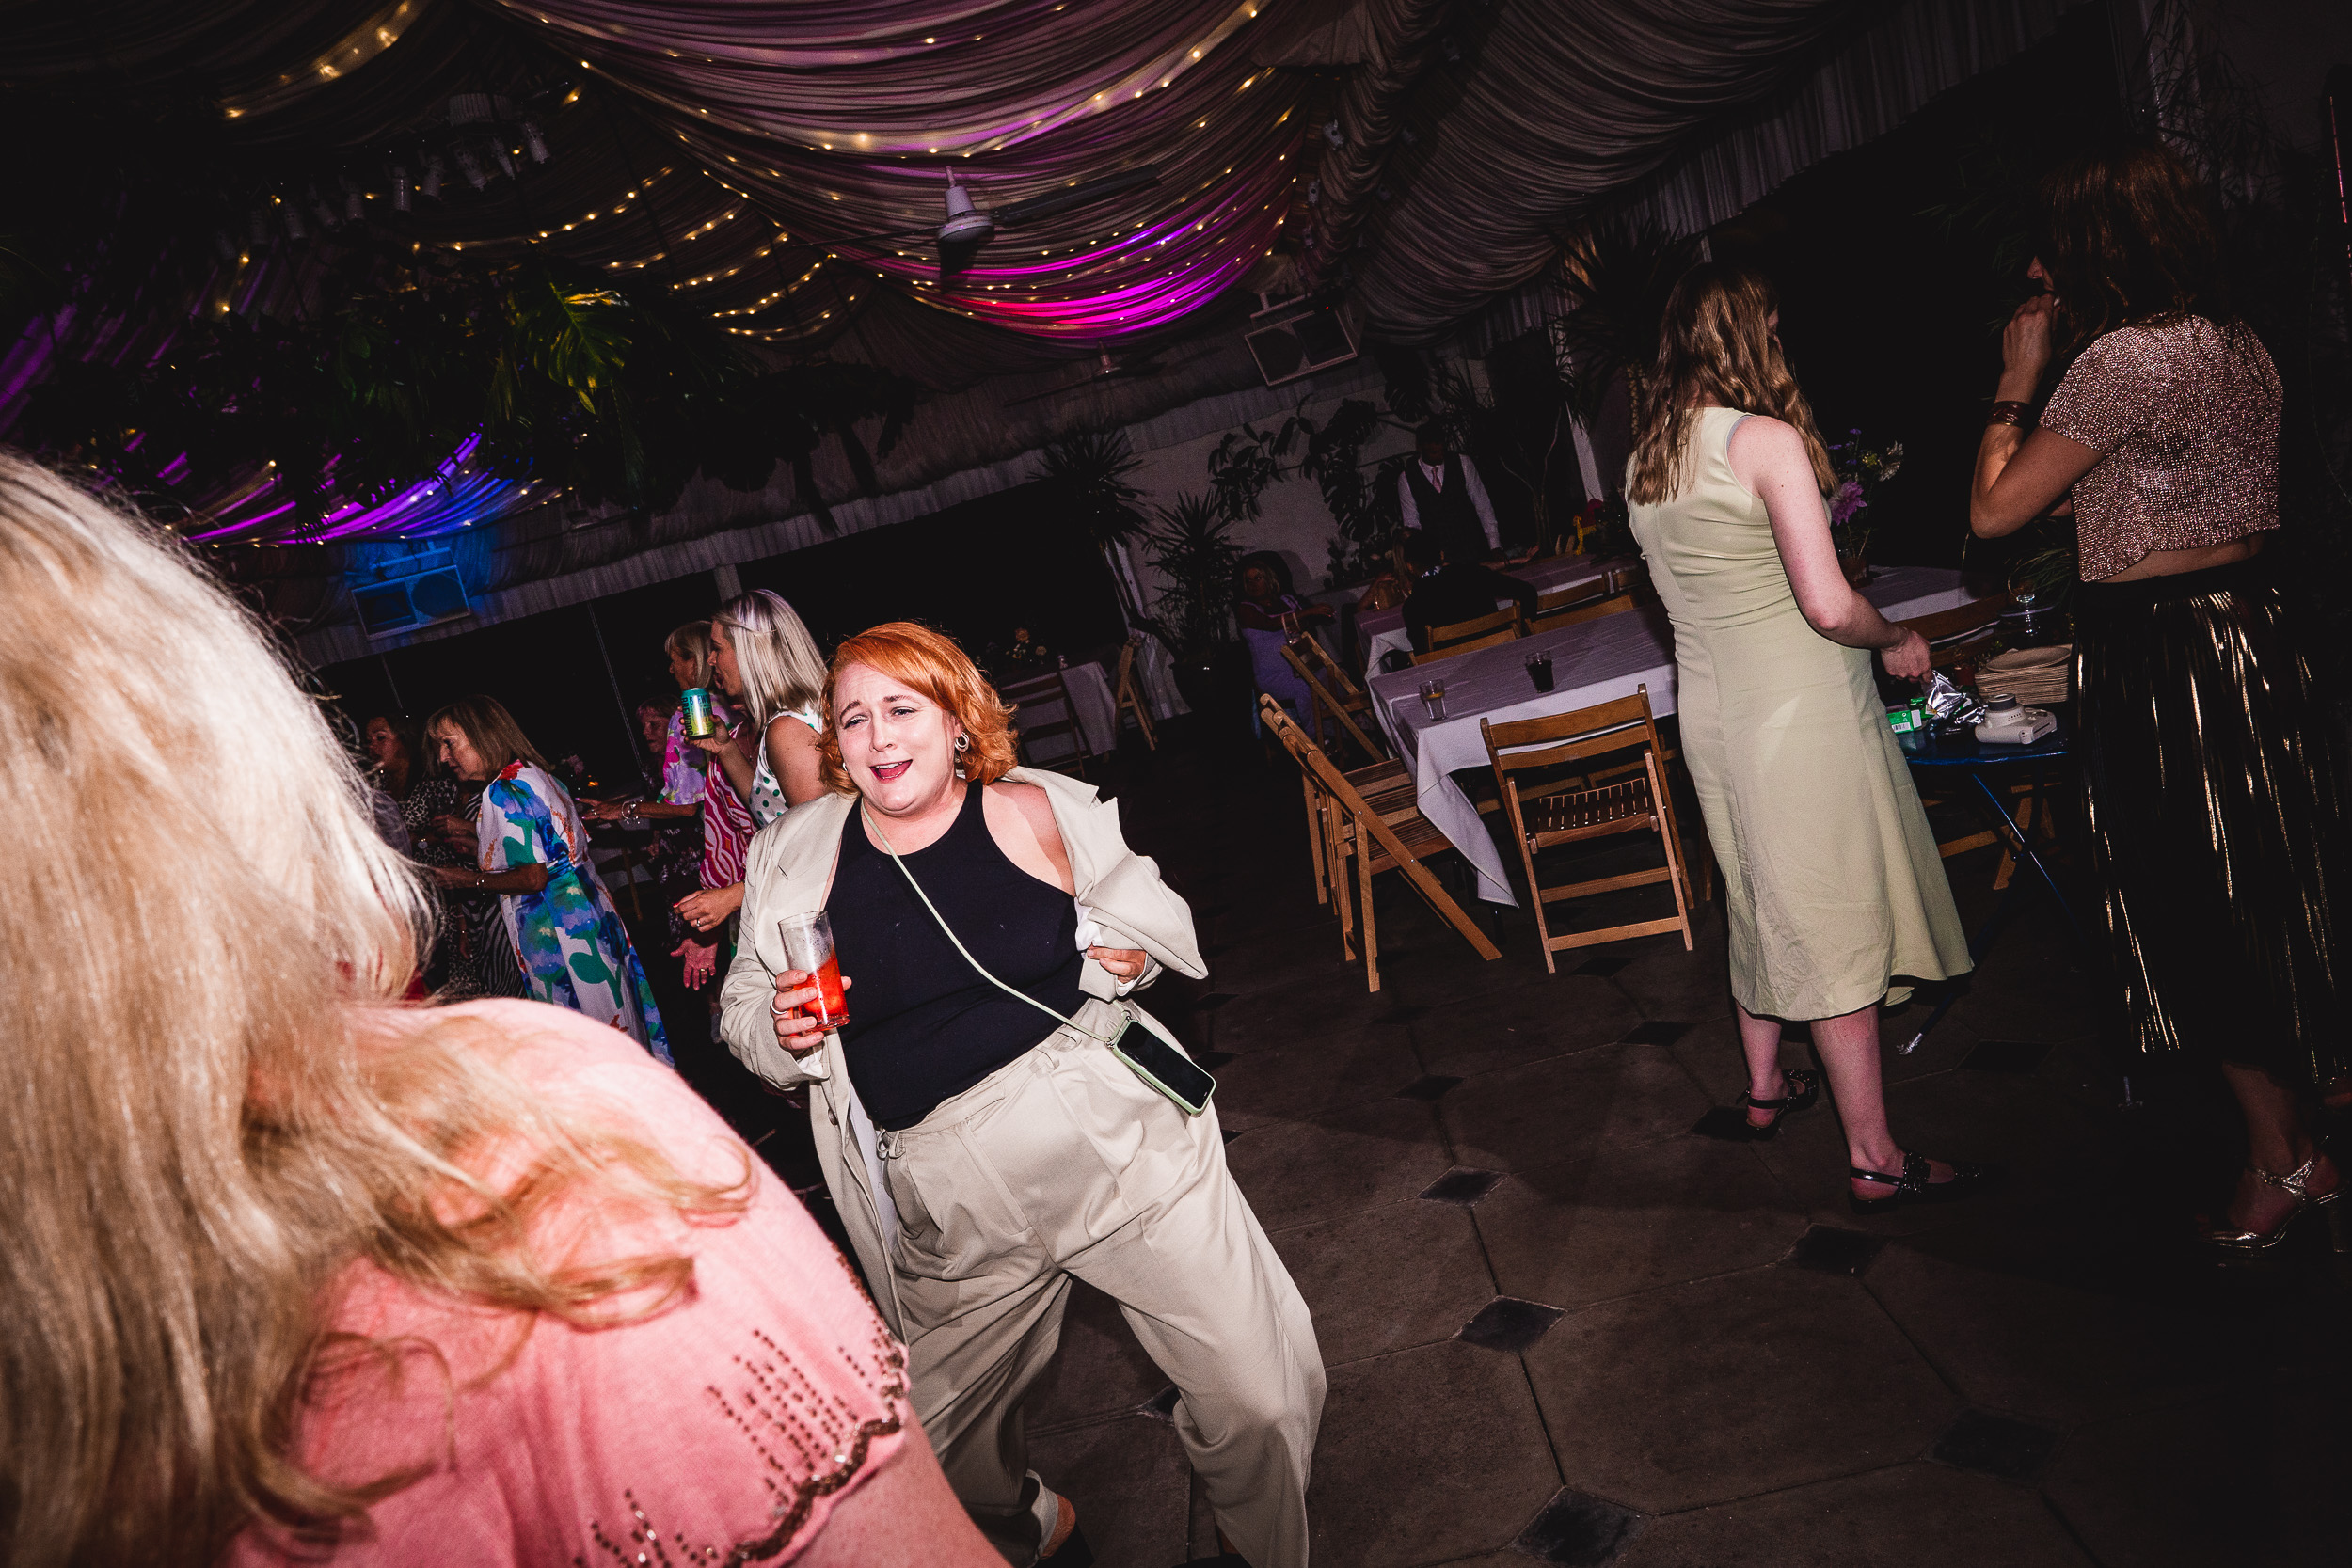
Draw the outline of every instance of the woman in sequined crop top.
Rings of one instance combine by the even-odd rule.
[[[2118,325],[2091,340],[2071,365],[2041,415],[2038,430],[2019,443],[2022,426],[1993,425],[1972,503],[1972,525],[1980,537],[2006,535],[2045,512],[2071,489],[2083,581],[2129,581],[2225,565],[2258,553],[2261,534],[2279,527],[2277,458],[2281,390],[2276,372],[2260,340],[2242,322],[2175,312]],[[2058,295],[2045,293],[2023,307],[2009,329],[2005,370],[1996,397],[2003,402],[2029,403],[2049,359]],[[2048,270],[2036,259],[2029,275],[2046,283]]]
[[[2217,1057],[2245,1117],[2249,1159],[2225,1211],[2203,1225],[2204,1240],[2226,1254],[2249,1255],[2278,1244],[2299,1212],[2335,1201],[2339,1176],[2303,1116],[2313,1084],[2340,1083],[2348,1067],[2334,898],[2352,870],[2328,724],[2262,545],[2281,524],[2277,469],[2281,384],[2261,341],[2228,308],[2217,230],[2193,172],[2170,150],[2151,142],[2090,153],[2055,171],[2042,184],[2042,227],[2031,275],[2052,290],[2025,304],[2005,331],[2003,372],[1977,464],[1969,515],[1978,536],[2008,535],[2072,496],[2083,580],[2073,595],[2076,690],[2073,730],[2113,986],[2138,1050]],[[2028,436],[2031,404],[2052,357],[2054,329],[2081,346]]]

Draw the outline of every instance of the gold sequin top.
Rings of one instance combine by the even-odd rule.
[[[2279,526],[2277,457],[2280,410],[2280,384],[2267,353],[2249,328],[2189,317],[2175,321],[2120,328],[2093,340],[2071,367],[2041,417],[2042,427],[2106,454],[2073,488],[2083,581],[2110,578],[2154,551],[2214,546]]]

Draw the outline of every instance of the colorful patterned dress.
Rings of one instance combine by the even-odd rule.
[[[586,836],[572,800],[560,784],[535,766],[517,760],[501,772],[485,790],[479,824],[479,865],[487,874],[536,864],[546,867],[549,879],[540,893],[501,895],[503,916],[535,999],[565,1007],[628,1033],[665,1064],[671,1060],[663,1027],[643,968],[610,897],[585,855]]]

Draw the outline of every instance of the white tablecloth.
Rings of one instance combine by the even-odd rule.
[[[1065,673],[1076,719],[1090,755],[1104,755],[1116,751],[1120,720],[1108,673],[1099,662],[1069,665]],[[1136,662],[1138,685],[1156,720],[1190,712],[1174,685],[1172,660],[1164,646],[1147,634]],[[1066,758],[1073,752],[1073,743],[1067,736],[1050,736],[1039,742],[1032,752],[1033,760],[1043,762]],[[1058,722],[1062,718],[1058,697],[1046,702],[1033,704],[1035,722]]]
[[[1508,574],[1530,583],[1541,594],[1600,578],[1611,562],[1578,555],[1549,558],[1511,569]],[[1382,656],[1390,650],[1410,650],[1410,640],[1405,628],[1402,608],[1359,614],[1358,638],[1366,651],[1366,670],[1374,674],[1379,672]],[[1497,609],[1505,608],[1511,600],[1497,600]]]
[[[1098,663],[1073,664],[1063,671],[1075,718],[1089,755],[1103,755],[1114,750],[1117,734],[1117,709],[1105,673]],[[1059,723],[1065,719],[1058,694],[1045,697],[1031,696],[1019,705],[1022,711],[1014,720],[1016,728],[1027,723]],[[1031,764],[1041,765],[1071,757],[1076,750],[1073,738],[1066,734],[1045,736],[1024,748]]]
[[[1368,683],[1375,710],[1398,754],[1414,769],[1419,809],[1477,869],[1481,898],[1514,905],[1502,860],[1483,818],[1452,774],[1488,766],[1479,720],[1514,721],[1563,713],[1631,695],[1645,685],[1653,714],[1662,717],[1677,711],[1673,632],[1662,607],[1652,603],[1633,611],[1575,625],[1387,675],[1374,674]],[[1862,593],[1890,619],[1905,619],[1956,607],[1972,599],[1955,571],[1929,567],[1879,568]],[[1539,694],[1525,669],[1526,659],[1540,649],[1551,653],[1556,689]],[[1445,719],[1430,721],[1417,691],[1422,680],[1445,682]]]

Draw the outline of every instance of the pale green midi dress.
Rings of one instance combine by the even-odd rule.
[[[1688,483],[1671,502],[1630,507],[1630,523],[1676,632],[1679,737],[1723,878],[1733,994],[1752,1014],[1787,1020],[1831,1018],[1878,1003],[1896,976],[1941,980],[1973,967],[1937,847],[1874,685],[1872,654],[1830,642],[1809,625],[1796,601],[1761,499],[1738,483],[1726,449],[1741,411],[1709,407],[1699,412],[1689,440]]]

